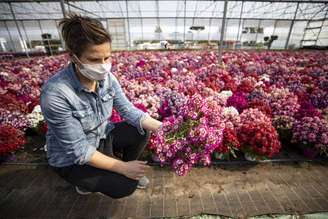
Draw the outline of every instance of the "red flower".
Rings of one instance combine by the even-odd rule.
[[[9,126],[0,126],[0,156],[5,155],[18,149],[27,142],[26,141],[26,140],[23,132],[13,127]]]
[[[267,157],[271,157],[279,152],[281,148],[280,142],[278,138],[278,135],[274,127],[272,126],[271,121],[267,116],[257,109],[250,108],[243,111],[240,117],[241,118],[241,122],[237,129],[237,133],[238,139],[241,144],[241,147],[244,152],[248,152],[258,154],[256,155]]]

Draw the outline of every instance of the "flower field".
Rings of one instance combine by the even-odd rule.
[[[254,51],[230,51],[223,54],[223,65],[219,66],[217,62],[216,51],[153,52],[123,52],[113,53],[112,73],[117,76],[128,98],[139,108],[147,112],[153,117],[164,122],[163,128],[152,135],[149,146],[154,158],[162,164],[169,163],[178,175],[185,175],[195,164],[210,165],[212,159],[227,159],[232,156],[236,156],[236,151],[241,151],[249,157],[256,159],[272,158],[290,144],[299,145],[307,156],[313,158],[319,154],[328,156],[328,52],[306,51],[302,52]],[[40,89],[43,83],[58,70],[67,65],[68,55],[62,55],[51,57],[39,57],[31,59],[19,59],[0,63],[0,155],[11,153],[25,143],[24,133],[29,128],[44,133],[46,130],[39,104]],[[115,109],[111,118],[114,123],[122,120]]]

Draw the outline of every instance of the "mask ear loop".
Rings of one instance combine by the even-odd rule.
[[[80,71],[82,63],[79,59],[74,53],[72,56],[74,59],[72,61],[75,65],[77,70],[79,70]]]

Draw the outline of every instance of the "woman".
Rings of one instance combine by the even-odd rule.
[[[46,136],[47,144],[47,154],[49,165],[64,179],[75,186],[78,193],[83,194],[88,194],[92,192],[99,192],[114,198],[120,198],[130,195],[138,188],[145,188],[150,181],[144,176],[150,167],[143,161],[138,161],[149,139],[150,131],[156,131],[160,128],[162,123],[137,108],[126,98],[116,77],[110,73],[111,65],[111,37],[98,20],[87,17],[71,14],[60,22],[63,37],[72,62],[67,67],[54,75],[42,87],[40,102],[42,112],[48,125],[48,131]],[[126,121],[114,124],[108,121],[114,107]],[[121,151],[122,161],[113,155]]]

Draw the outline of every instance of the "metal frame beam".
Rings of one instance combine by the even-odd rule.
[[[28,50],[27,46],[26,45],[25,41],[22,35],[19,25],[14,12],[13,8],[11,3],[9,1],[8,5],[9,3],[9,7],[12,14],[12,16],[14,20],[19,36],[20,43],[22,43],[27,57],[29,57]],[[13,46],[15,47],[14,44]]]
[[[294,15],[294,17],[291,23],[288,34],[285,44],[285,49],[287,49],[290,39],[291,34],[295,21],[298,11],[299,7],[299,3],[297,3],[296,9]]]
[[[187,41],[186,40],[186,3],[187,5],[186,0],[184,0],[184,29],[183,38],[183,42]]]
[[[278,19],[272,18],[249,18],[245,17],[241,19],[244,20],[266,20],[270,21],[271,20],[276,21],[274,20],[283,21],[291,21],[294,19],[282,19],[276,18]],[[38,19],[31,18],[33,19],[16,19],[19,20],[28,21],[47,20],[61,20],[60,18],[52,19],[46,19],[42,18]],[[224,17],[200,17],[198,19],[221,19]],[[122,19],[122,17],[105,17],[101,19]],[[241,18],[237,17],[227,17],[227,19],[232,20],[238,20]],[[328,20],[328,18],[323,18],[319,19],[313,19],[310,21],[317,21]],[[156,19],[156,17],[143,17],[144,20],[149,19]],[[15,21],[12,19],[0,19],[0,21]],[[310,19],[297,19],[294,21],[307,21]],[[129,19],[140,19],[140,17],[129,17]],[[172,19],[172,17],[161,17],[161,19]],[[185,17],[187,19],[191,19],[194,17]],[[184,17],[181,17],[177,19],[184,19]]]
[[[66,12],[64,2],[64,0],[60,0],[60,4],[63,15],[63,17],[66,17]]]
[[[221,29],[220,44],[218,50],[218,64],[221,65],[222,61],[223,42],[225,33],[225,29],[226,17],[227,12],[228,0],[225,0],[224,4],[224,8],[222,24]]]
[[[210,40],[211,35],[210,37],[211,33],[212,21],[213,18],[211,18],[209,20],[209,26],[208,39],[208,43],[210,43],[211,39]],[[216,10],[217,4],[218,3],[214,2],[214,8],[212,12],[212,17],[214,17],[215,12]]]
[[[126,9],[127,17],[126,17],[128,25],[128,48],[130,51],[131,46],[131,42],[130,23],[129,13],[128,6],[128,0],[125,0],[126,5]]]
[[[12,51],[16,52],[16,48],[11,34],[7,23],[5,20],[4,24],[8,34],[9,38],[11,42],[10,50],[11,48],[12,50]]]
[[[280,3],[287,3],[285,2],[292,3],[328,3],[328,1],[326,0],[228,0],[231,2],[236,1],[255,2],[261,2]],[[35,0],[2,0],[2,2],[35,2]],[[60,0],[37,0],[38,3],[47,2],[57,2]],[[90,0],[78,0],[79,2],[88,1],[92,1]],[[158,0],[161,1],[177,1],[175,0]],[[118,1],[116,0],[101,0],[104,1]],[[226,1],[224,0],[212,0],[215,1]],[[153,0],[142,0],[145,1],[155,1]],[[207,0],[196,0],[199,1],[209,1]],[[125,0],[128,1],[136,1],[134,0]],[[180,1],[185,1],[183,0],[177,0]]]
[[[240,31],[242,18],[244,7],[244,1],[242,1],[241,9],[239,19],[238,31],[237,36],[237,41],[239,41],[240,32],[241,30]]]

